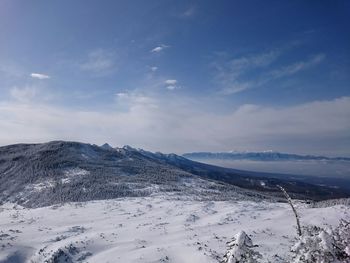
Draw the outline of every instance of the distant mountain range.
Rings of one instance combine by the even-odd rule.
[[[37,207],[72,201],[83,201],[138,196],[144,196],[161,194],[181,198],[216,200],[223,200],[232,199],[236,200],[249,199],[259,200],[277,198],[282,195],[276,186],[281,185],[293,196],[297,198],[319,200],[350,196],[350,190],[337,186],[321,186],[323,181],[309,182],[303,177],[242,171],[195,162],[175,154],[154,153],[147,151],[126,146],[119,148],[113,148],[107,144],[100,146],[76,142],[55,141],[41,144],[19,144],[0,147],[0,202],[15,202],[28,207]]]
[[[300,155],[296,154],[284,153],[269,151],[265,151],[261,152],[203,152],[198,152],[186,153],[182,155],[183,157],[194,160],[202,160],[206,159],[221,160],[243,160],[266,161],[286,161],[290,160],[295,161],[305,161],[309,160],[324,161],[350,161],[350,157],[330,157],[310,155]]]

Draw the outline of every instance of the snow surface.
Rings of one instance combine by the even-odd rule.
[[[77,203],[31,209],[8,203],[0,206],[0,262],[44,262],[55,257],[57,261],[101,263],[106,262],[192,262],[218,262],[226,252],[227,243],[239,232],[244,231],[250,236],[254,244],[259,245],[256,250],[262,254],[264,259],[273,262],[279,262],[280,257],[289,259],[290,248],[296,241],[295,219],[288,204],[246,201],[214,201],[170,200],[163,196],[158,197],[128,198]],[[328,224],[334,226],[338,225],[340,218],[350,219],[350,208],[342,205],[323,208],[310,208],[299,202],[297,208],[300,214],[302,225],[313,224],[323,227]]]

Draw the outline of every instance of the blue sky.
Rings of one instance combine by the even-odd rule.
[[[99,144],[107,142],[115,146],[127,144],[148,149],[179,153],[188,151],[271,150],[334,155],[350,155],[350,1],[115,1],[89,1],[0,0],[0,144],[23,142],[37,142],[61,139],[82,141]]]

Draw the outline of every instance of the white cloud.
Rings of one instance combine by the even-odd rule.
[[[167,45],[162,44],[162,45],[156,47],[151,50],[152,53],[158,53],[167,48],[169,48],[169,46]]]
[[[205,106],[199,107],[194,105],[193,101],[172,95],[171,99],[153,97],[135,93],[118,93],[115,98],[126,103],[126,110],[120,111],[115,110],[103,111],[87,111],[58,107],[47,104],[12,102],[0,102],[0,144],[6,144],[20,142],[39,142],[57,139],[74,140],[100,144],[107,141],[114,145],[122,145],[127,144],[152,150],[160,150],[166,152],[182,152],[198,150],[222,151],[234,149],[240,150],[251,149],[274,149],[283,151],[300,152],[333,153],[337,154],[346,153],[350,147],[350,96],[327,101],[316,101],[294,106],[277,108],[254,105],[243,105],[236,110],[223,114],[214,113],[206,110]]]
[[[120,93],[116,93],[117,98],[128,98],[129,97],[128,93],[122,92],[118,92]]]
[[[169,80],[165,80],[165,84],[169,85],[173,85],[177,84],[177,80],[173,79],[167,79]]]
[[[159,46],[157,47],[155,47],[155,48],[150,51],[152,52],[161,52],[159,51],[163,50],[163,48]]]
[[[167,79],[169,80],[165,80],[164,83],[166,85],[166,89],[170,90],[171,91],[176,90],[174,89],[179,89],[180,87],[176,85],[178,81],[174,79]]]
[[[113,52],[102,49],[97,49],[92,51],[88,54],[88,55],[86,60],[79,65],[81,69],[85,71],[89,71],[98,74],[103,74],[110,73],[116,70],[116,64],[115,62],[116,56]]]
[[[50,76],[48,75],[43,74],[39,73],[32,73],[29,75],[33,78],[39,79],[42,80],[46,79],[50,79]]]
[[[166,86],[166,89],[170,90],[174,90],[178,88],[177,87],[173,85],[168,85],[170,86]]]
[[[158,70],[158,67],[154,66],[152,68],[151,66],[151,71],[154,72]]]

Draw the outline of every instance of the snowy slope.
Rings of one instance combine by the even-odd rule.
[[[287,204],[282,203],[243,201],[194,201],[187,198],[176,200],[167,196],[157,196],[94,201],[78,203],[68,203],[64,205],[30,209],[9,203],[0,206],[0,262],[48,262],[94,262],[98,263],[109,262],[178,262],[182,263],[209,262],[217,262],[225,254],[226,244],[239,230],[244,230],[258,246],[257,250],[272,262],[282,262],[279,257],[288,259],[290,247],[296,236],[295,224],[292,212]],[[309,208],[300,202],[297,206],[301,216],[301,223],[305,225],[310,223],[322,226],[326,224],[337,225],[340,218],[350,218],[350,208],[342,205],[324,208]]]
[[[100,146],[76,142],[55,141],[41,144],[19,144],[0,147],[0,202],[11,202],[20,204],[27,207],[40,207],[65,202],[69,202],[111,199],[123,197],[132,197],[147,196],[160,193],[173,193],[183,195],[191,195],[198,199],[223,200],[242,199],[265,199],[280,195],[277,185],[283,186],[294,198],[320,200],[331,199],[350,196],[350,190],[308,183],[294,178],[276,178],[269,174],[262,175],[257,173],[244,172],[195,162],[174,154],[153,153],[142,150],[138,150],[128,146],[121,148],[113,148],[107,145]]]

